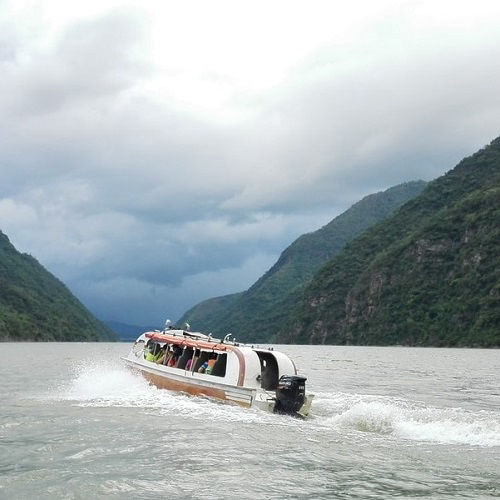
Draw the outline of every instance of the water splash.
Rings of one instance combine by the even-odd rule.
[[[161,415],[178,415],[197,420],[218,419],[225,421],[266,424],[280,426],[292,426],[302,430],[317,431],[333,429],[341,433],[361,432],[398,439],[449,445],[456,444],[490,447],[500,446],[500,416],[492,411],[474,412],[456,408],[435,408],[422,403],[396,398],[358,394],[336,393],[318,393],[313,401],[313,417],[305,422],[290,418],[266,413],[257,409],[246,409],[221,403],[201,397],[195,397],[159,389],[151,385],[139,374],[118,363],[86,361],[75,367],[72,375],[65,386],[52,390],[48,396],[51,399],[64,400],[83,407],[130,407],[147,409]]]
[[[161,415],[170,415],[185,416],[197,420],[220,419],[226,422],[230,421],[247,422],[261,422],[268,421],[280,425],[291,425],[295,423],[292,419],[280,418],[257,409],[247,409],[234,405],[227,404],[201,396],[195,397],[180,393],[157,388],[149,383],[138,373],[120,364],[86,361],[74,368],[74,374],[63,387],[52,389],[46,397],[53,400],[68,401],[82,407],[122,407],[141,408],[154,411]]]
[[[467,411],[460,408],[434,408],[421,403],[406,400],[376,396],[344,394],[321,394],[315,401],[315,409],[321,416],[318,423],[338,429],[380,434],[410,440],[443,444],[475,445],[486,447],[500,446],[500,418],[498,414],[486,411],[476,412]]]

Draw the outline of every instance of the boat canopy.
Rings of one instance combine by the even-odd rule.
[[[145,337],[158,342],[163,343],[167,343],[184,347],[184,346],[196,348],[201,349],[206,349],[224,351],[228,350],[229,346],[225,344],[218,342],[216,343],[203,340],[198,340],[191,338],[183,337],[161,333],[151,332],[144,335]]]

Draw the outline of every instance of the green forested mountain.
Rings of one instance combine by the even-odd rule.
[[[113,332],[93,317],[89,311],[73,296],[66,286],[46,270],[31,256],[19,253],[10,242],[7,236],[0,231],[0,341],[83,341],[116,340]]]
[[[186,312],[175,324],[182,325],[187,322],[197,330],[219,334],[227,333],[229,330],[220,325],[220,319],[228,311],[233,308],[243,294],[243,292],[211,298],[197,304]]]
[[[407,203],[392,216],[372,227],[350,243],[318,272],[305,290],[290,320],[281,328],[277,339],[282,342],[305,343],[458,346],[500,346],[500,137],[487,147],[460,162],[453,170],[429,184],[419,196]]]
[[[275,264],[250,288],[245,292],[209,299],[199,304],[184,314],[179,323],[187,321],[197,329],[220,335],[231,332],[241,340],[250,341],[262,341],[269,340],[279,326],[289,318],[291,308],[295,305],[303,286],[325,262],[340,251],[347,243],[364,230],[382,219],[406,202],[421,192],[425,185],[424,181],[415,181],[402,184],[381,192],[367,196],[319,230],[301,236],[286,249]]]

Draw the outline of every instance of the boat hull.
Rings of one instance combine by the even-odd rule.
[[[259,391],[249,388],[228,385],[202,379],[197,379],[191,376],[183,375],[187,372],[175,373],[168,371],[168,368],[161,366],[148,366],[144,363],[135,361],[128,358],[123,358],[129,367],[140,372],[145,379],[158,388],[181,392],[196,396],[203,396],[245,407],[257,406],[260,407],[274,406],[274,400],[271,401],[270,394],[257,394]]]
[[[196,396],[206,396],[222,400],[226,400],[225,391],[211,387],[208,387],[171,379],[164,376],[151,373],[141,370],[142,375],[152,384],[161,389],[165,389],[174,391],[183,392]]]

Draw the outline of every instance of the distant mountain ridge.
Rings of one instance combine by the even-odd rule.
[[[6,235],[0,230],[0,341],[86,341],[117,340],[113,332],[95,318],[74,296],[65,285],[50,273],[34,258],[29,255],[19,253],[11,243]]]
[[[295,343],[450,346],[500,346],[500,137],[488,146],[462,161],[452,170],[429,184],[421,194],[407,203],[393,215],[372,227],[351,242],[319,271],[308,285],[295,305],[292,317],[280,328],[276,341]]]
[[[314,275],[322,265],[335,255],[350,241],[364,230],[385,217],[422,191],[426,183],[422,181],[413,181],[390,188],[384,191],[367,196],[319,230],[301,236],[283,251],[277,262],[253,285],[245,292],[209,299],[198,304],[184,314],[178,323],[188,322],[196,329],[220,335],[231,332],[243,341],[268,341],[276,332],[280,325],[288,320],[290,309],[296,303],[303,287]]]
[[[122,341],[133,341],[137,339],[141,334],[147,331],[151,331],[160,328],[158,327],[133,325],[115,321],[109,320],[103,322],[117,335],[117,337]]]

